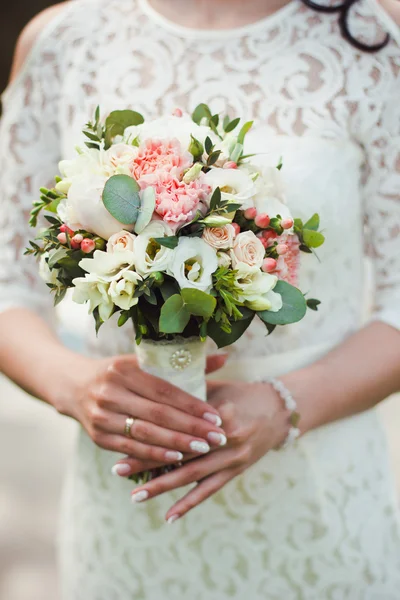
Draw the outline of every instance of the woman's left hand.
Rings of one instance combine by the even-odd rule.
[[[210,382],[208,386],[208,402],[216,408],[221,416],[228,441],[226,446],[206,456],[192,460],[177,469],[135,489],[132,493],[132,501],[137,502],[147,500],[169,491],[197,482],[197,486],[189,492],[169,510],[166,516],[167,521],[171,522],[181,517],[215,493],[231,480],[255,463],[270,450],[277,447],[285,440],[290,426],[289,421],[290,413],[286,410],[282,401],[270,385],[265,383],[228,382]]]

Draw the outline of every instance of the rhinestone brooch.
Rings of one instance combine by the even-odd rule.
[[[190,351],[186,349],[181,349],[174,352],[170,358],[170,362],[173,368],[177,370],[183,370],[191,364],[192,360],[192,355]]]

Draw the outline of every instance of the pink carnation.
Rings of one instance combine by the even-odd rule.
[[[273,273],[279,277],[278,278],[288,282],[292,285],[297,286],[298,280],[300,261],[299,241],[297,235],[289,235],[283,234],[280,238],[280,242],[285,244],[288,248],[286,253],[278,257],[276,270]]]
[[[169,173],[173,176],[179,179],[182,177],[184,171],[190,168],[193,163],[193,156],[187,151],[183,151],[180,142],[176,139],[165,141],[154,139],[150,139],[140,146],[137,157],[132,161],[131,168],[132,175],[140,184],[140,180],[147,175],[160,172]]]

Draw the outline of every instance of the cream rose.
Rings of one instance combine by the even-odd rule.
[[[157,238],[161,238],[172,235],[172,230],[162,221],[153,221],[136,237],[134,245],[135,259],[135,266],[138,273],[143,276],[147,275],[152,272],[165,272],[168,268],[173,254],[173,250],[161,245],[154,240]]]
[[[212,247],[216,249],[228,249],[232,248],[235,235],[235,228],[230,224],[220,227],[206,227],[203,232],[203,240]]]
[[[279,311],[283,305],[281,295],[272,291],[278,281],[278,277],[263,272],[257,267],[252,267],[244,263],[239,263],[235,266],[237,271],[236,278],[236,285],[240,291],[240,299],[250,309],[257,311],[269,310],[273,312]]]
[[[235,239],[231,253],[233,267],[236,268],[237,263],[244,263],[251,267],[261,268],[265,254],[265,249],[262,243],[253,232],[247,231],[238,234]]]
[[[139,299],[134,297],[135,290],[138,282],[143,279],[138,274],[133,271],[129,270],[124,272],[120,280],[111,282],[109,290],[109,294],[111,299],[115,305],[124,310],[128,310],[137,304]]]
[[[127,251],[134,252],[134,243],[136,236],[126,231],[121,231],[113,235],[109,239],[107,245],[107,252],[111,253]]]
[[[193,288],[208,292],[212,286],[212,274],[218,269],[218,263],[215,250],[209,246],[206,242],[199,238],[181,237],[178,245],[174,252],[171,263],[170,270],[171,275],[176,279],[181,289],[186,288]]]

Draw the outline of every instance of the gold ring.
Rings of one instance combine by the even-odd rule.
[[[131,428],[133,425],[135,421],[136,420],[132,417],[128,417],[125,422],[125,426],[124,433],[127,437],[132,437],[131,432]]]

